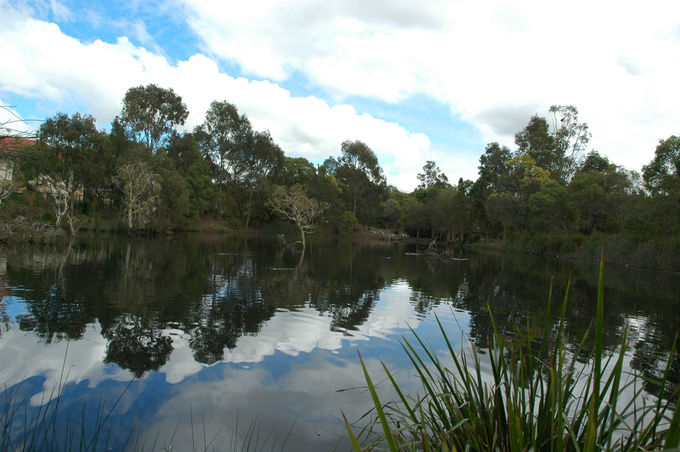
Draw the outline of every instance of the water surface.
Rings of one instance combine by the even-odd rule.
[[[530,257],[468,253],[445,259],[420,255],[415,245],[384,242],[373,243],[339,240],[314,240],[303,259],[295,251],[283,249],[275,240],[201,235],[187,235],[160,239],[86,236],[67,247],[7,247],[0,249],[0,381],[6,390],[0,397],[33,413],[59,398],[59,428],[95,429],[97,412],[109,415],[106,424],[109,446],[115,450],[127,442],[131,431],[137,448],[203,449],[205,442],[220,451],[245,441],[249,427],[260,442],[284,444],[291,450],[346,449],[345,429],[340,419],[341,411],[355,421],[371,407],[357,355],[359,350],[377,377],[381,359],[394,371],[406,388],[415,392],[419,388],[398,340],[413,328],[439,351],[442,347],[434,317],[437,313],[458,347],[470,340],[485,347],[491,330],[489,307],[502,327],[510,331],[517,325],[537,337],[545,318],[551,277],[558,303],[571,276],[572,285],[566,325],[576,345],[595,318],[596,265]],[[627,324],[632,341],[627,367],[657,377],[680,322],[680,275],[609,267],[606,274],[605,344],[611,351]],[[680,382],[680,366],[674,366],[671,379]],[[20,435],[23,424],[15,418],[14,435]]]

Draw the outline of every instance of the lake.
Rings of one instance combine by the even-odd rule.
[[[544,326],[551,277],[554,282],[555,303],[560,303],[570,277],[571,293],[566,323],[574,348],[595,319],[598,264],[524,256],[468,252],[441,259],[422,255],[415,244],[313,238],[304,256],[280,245],[274,237],[251,238],[190,234],[155,239],[83,235],[69,247],[9,246],[0,247],[0,379],[4,412],[13,412],[11,434],[20,438],[29,420],[57,407],[59,415],[42,421],[55,423],[60,432],[92,432],[103,422],[98,449],[190,449],[240,450],[243,445],[290,450],[347,450],[348,444],[341,412],[355,422],[372,406],[357,354],[359,350],[376,380],[382,380],[381,360],[393,371],[406,389],[415,393],[419,386],[399,341],[413,329],[439,351],[443,346],[434,315],[438,315],[457,347],[469,348],[469,340],[484,348],[492,330],[488,307],[501,327],[511,332],[515,325],[530,333]],[[648,376],[658,376],[680,323],[680,274],[607,267],[605,275],[605,347],[612,351],[627,324],[631,346],[625,365]],[[674,384],[680,382],[678,359],[670,375]]]

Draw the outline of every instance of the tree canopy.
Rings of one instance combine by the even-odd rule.
[[[145,145],[147,150],[152,153],[156,151],[167,137],[172,134],[177,126],[183,125],[188,116],[188,110],[181,98],[170,88],[162,88],[154,84],[139,86],[128,89],[123,100],[123,107],[120,117],[121,122],[128,128],[132,135]]]
[[[479,158],[479,177],[474,181],[461,179],[454,186],[434,160],[427,160],[417,176],[418,186],[408,194],[388,185],[377,155],[366,142],[348,139],[339,145],[339,153],[318,165],[302,157],[288,157],[269,131],[255,129],[244,112],[226,100],[213,100],[202,123],[189,132],[178,130],[189,114],[179,95],[153,84],[128,89],[121,112],[108,131],[99,131],[92,115],[58,113],[41,124],[38,145],[22,151],[17,173],[19,181],[28,181],[50,201],[53,212],[44,216],[58,223],[65,216],[72,228],[80,218],[83,225],[96,224],[100,215],[117,218],[129,229],[168,230],[191,227],[210,216],[234,229],[246,229],[272,223],[277,214],[305,229],[317,223],[332,232],[343,233],[365,226],[377,226],[441,242],[462,244],[468,241],[543,235],[588,236],[596,233],[635,237],[637,241],[680,233],[680,137],[672,135],[658,143],[653,160],[643,167],[643,177],[616,164],[595,149],[590,149],[590,127],[578,119],[578,110],[573,105],[552,105],[546,117],[534,114],[516,135],[514,148],[488,143]],[[3,209],[24,195],[13,184],[0,187]]]

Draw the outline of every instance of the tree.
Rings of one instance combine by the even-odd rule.
[[[520,154],[504,163],[507,173],[499,182],[500,190],[492,193],[488,198],[485,204],[486,213],[489,219],[502,224],[504,239],[509,228],[514,226],[527,227],[527,210],[530,197],[541,189],[550,179],[550,173],[537,165],[531,157],[525,154]]]
[[[536,232],[550,232],[554,230],[566,233],[569,232],[578,215],[578,211],[576,207],[568,198],[567,189],[555,180],[549,180],[537,192],[530,196],[528,203],[528,221],[530,229]]]
[[[324,171],[334,174],[345,195],[353,214],[357,218],[360,201],[370,199],[379,203],[383,201],[386,184],[384,176],[376,155],[366,144],[360,141],[349,141],[342,142],[341,149],[342,154],[337,160],[330,158],[323,164],[328,168]]]
[[[183,174],[179,171],[166,165],[163,167],[153,169],[158,175],[158,183],[159,187],[158,196],[156,200],[154,213],[151,217],[151,221],[149,225],[153,230],[160,231],[170,231],[178,227],[186,227],[197,219],[196,211],[192,210],[190,191],[189,185]]]
[[[420,238],[421,231],[424,231],[428,225],[427,211],[425,205],[414,196],[410,195],[404,199],[402,203],[402,209],[403,213],[402,218],[402,224],[405,231],[411,234],[415,233],[416,237]]]
[[[590,141],[591,135],[587,123],[578,123],[578,110],[575,106],[569,105],[552,105],[549,110],[552,115],[553,123],[553,133],[556,155],[561,156],[562,160],[561,171],[564,180],[570,180],[582,155]]]
[[[588,144],[591,136],[587,123],[578,123],[578,111],[576,107],[569,105],[552,105],[549,110],[552,116],[552,130],[545,118],[534,114],[526,127],[515,135],[515,142],[518,147],[518,154],[527,155],[536,161],[536,165],[550,172],[552,178],[560,182],[565,183],[569,181],[573,175],[580,157]]]
[[[510,149],[505,146],[501,147],[497,142],[493,142],[486,145],[485,153],[480,156],[479,175],[478,179],[474,183],[470,191],[470,196],[472,199],[472,209],[477,220],[482,227],[488,232],[491,230],[494,222],[489,220],[487,213],[486,206],[487,200],[492,193],[505,190],[501,185],[501,181],[505,181],[508,174],[508,169],[504,164],[513,157]]]
[[[485,204],[486,214],[490,221],[502,224],[503,240],[506,239],[508,230],[516,224],[518,220],[518,201],[511,193],[505,192],[495,192],[490,195]]]
[[[654,159],[647,165],[643,166],[643,177],[645,185],[650,192],[654,194],[668,194],[680,187],[680,136],[671,136],[668,138],[660,141],[655,151]]]
[[[173,135],[167,148],[168,156],[174,165],[174,169],[180,173],[185,180],[187,184],[189,199],[189,216],[193,218],[208,213],[214,204],[215,192],[215,187],[211,179],[211,174],[209,162],[205,160],[199,145],[191,134]]]
[[[247,193],[245,228],[247,230],[250,222],[253,205],[253,198],[256,191],[263,186],[263,184],[273,172],[280,168],[284,158],[284,153],[280,148],[273,140],[269,132],[255,132],[246,137],[247,141],[246,146],[240,148],[234,157],[236,164],[236,177]]]
[[[461,243],[464,241],[465,233],[469,232],[471,228],[471,201],[466,192],[468,185],[472,183],[461,178],[457,187],[450,187],[446,189],[438,191],[426,204],[426,209],[429,215],[432,229],[432,238],[438,237],[449,242],[453,242],[457,240]]]
[[[51,199],[54,205],[56,220],[55,226],[59,226],[64,215],[67,215],[71,232],[75,232],[75,218],[72,212],[72,206],[75,187],[73,173],[72,171],[67,178],[59,174],[53,176],[47,175],[41,175],[38,179],[38,183],[43,189],[43,194],[46,199]]]
[[[272,196],[269,204],[273,211],[286,219],[295,223],[300,232],[303,252],[306,246],[306,241],[305,234],[313,229],[316,220],[328,207],[328,203],[320,203],[316,199],[310,198],[306,195],[304,190],[301,186],[297,184],[289,188],[278,186],[275,190]]]
[[[81,200],[86,192],[101,197],[106,188],[111,184],[112,163],[110,151],[110,144],[106,134],[97,130],[94,118],[90,115],[58,113],[45,121],[40,127],[38,145],[31,148],[21,155],[21,169],[27,179],[36,181],[45,188],[47,197],[55,202],[56,211],[65,213],[57,214],[57,225],[64,214],[68,215],[70,225],[74,228],[72,223],[75,219],[74,209],[76,200]],[[69,194],[63,191],[69,189]]]
[[[194,136],[202,148],[206,156],[213,164],[213,173],[218,185],[218,190],[216,204],[216,217],[222,216],[222,193],[226,182],[237,176],[239,161],[235,155],[241,149],[245,147],[252,131],[250,123],[245,115],[239,115],[238,111],[234,105],[225,101],[212,101],[204,122],[195,129]]]
[[[498,181],[509,172],[505,163],[512,158],[512,154],[509,148],[505,146],[501,147],[497,142],[486,144],[485,153],[480,156],[479,175],[479,180],[481,180],[485,189],[490,189],[493,191],[499,191]]]
[[[569,198],[579,209],[581,220],[581,228],[584,232],[589,234],[597,230],[608,232],[622,231],[627,211],[627,199],[632,195],[633,187],[632,175],[616,165],[611,164],[605,172],[593,170],[576,174],[568,186]]]
[[[597,151],[593,150],[588,154],[583,162],[579,167],[578,172],[596,171],[601,172],[606,172],[611,164],[609,160],[604,156],[600,155]]]
[[[274,182],[286,186],[291,186],[295,184],[299,184],[304,186],[308,186],[317,174],[315,166],[303,157],[291,158],[293,157],[284,157],[280,170],[276,175]]]
[[[188,111],[180,96],[176,94],[171,88],[167,89],[159,87],[153,83],[146,86],[139,86],[128,89],[124,97],[120,121],[126,125],[137,140],[142,142],[150,153],[155,153],[167,137],[172,133],[176,126],[183,125],[188,115]]]
[[[0,178],[0,205],[10,196],[16,191],[15,183],[11,180]]]
[[[381,227],[391,228],[395,230],[399,228],[398,227],[401,221],[403,213],[400,204],[398,200],[391,197],[391,198],[387,200],[383,209],[382,210],[382,214],[380,218],[380,223]]]
[[[93,117],[76,112],[70,116],[63,113],[58,113],[44,122],[39,129],[39,145],[35,148],[33,168],[22,168],[32,176],[37,176],[41,174],[58,175],[67,179],[72,171],[75,186],[89,186],[97,184],[103,175],[97,166],[100,161],[104,159],[102,154],[108,150],[108,143],[105,133],[98,131]]]
[[[417,188],[420,189],[428,189],[434,187],[440,187],[445,188],[448,184],[448,178],[436,165],[434,161],[427,161],[423,168],[423,173],[418,173],[417,178],[420,182]]]
[[[555,138],[550,132],[549,126],[546,120],[538,115],[534,115],[530,120],[528,125],[521,131],[515,134],[515,142],[518,147],[517,153],[520,155],[526,155],[534,160],[536,165],[548,171],[553,175],[558,178],[562,176],[563,168],[563,155],[559,153],[555,146]]]
[[[138,161],[139,162],[130,163],[123,165],[118,169],[118,181],[123,194],[123,199],[128,230],[132,230],[135,223],[140,226],[144,226],[148,221],[156,205],[160,190],[160,186],[158,182],[158,175],[154,173],[149,165],[144,162]]]

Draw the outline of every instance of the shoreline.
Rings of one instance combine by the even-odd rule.
[[[664,240],[597,234],[588,236],[574,235],[568,236],[527,236],[511,237],[505,241],[498,239],[482,240],[465,243],[456,248],[462,250],[530,255],[575,262],[592,262],[604,248],[607,266],[664,272],[676,274],[680,273],[680,240],[668,239]],[[194,225],[165,232],[133,231],[118,228],[114,221],[89,222],[79,229],[79,233],[104,233],[137,236],[159,237],[187,233],[233,236],[253,236],[277,234],[282,232],[266,226],[244,230],[235,229],[226,222],[207,217],[201,219]],[[0,223],[0,243],[23,243],[47,245],[70,241],[71,235],[67,227],[50,224],[41,221],[20,216]],[[317,235],[353,240],[411,244],[420,247],[427,246],[432,240],[428,238],[418,238],[376,227],[363,227],[347,234],[335,234],[322,228]],[[433,257],[445,257],[440,253],[428,253]],[[454,249],[444,246],[444,251]]]

